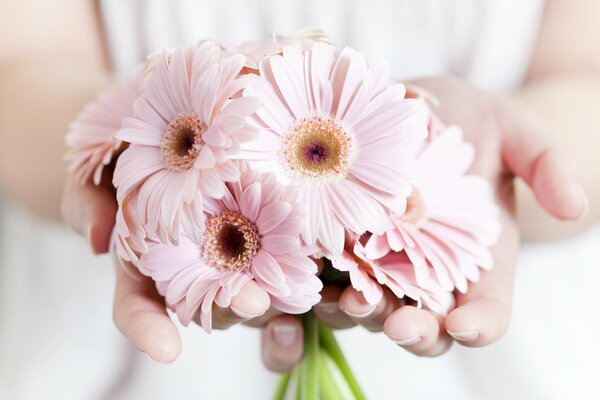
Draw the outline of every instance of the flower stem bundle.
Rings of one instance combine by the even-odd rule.
[[[362,400],[366,399],[331,329],[315,318],[314,314],[309,313],[302,315],[305,335],[305,349],[303,359],[293,371],[281,375],[273,400],[282,400],[286,398],[286,394],[294,393],[296,400],[337,400],[341,399],[354,400]]]

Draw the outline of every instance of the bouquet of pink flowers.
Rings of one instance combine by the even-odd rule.
[[[271,306],[287,314],[303,314],[305,326],[305,356],[296,370],[283,376],[275,398],[283,398],[291,380],[297,383],[299,398],[351,399],[364,397],[329,328],[317,321],[309,311],[320,299],[322,284],[320,265],[339,279],[345,279],[372,304],[378,304],[385,286],[393,293],[444,316],[453,305],[453,290],[466,291],[468,281],[478,281],[480,268],[493,268],[489,249],[500,233],[499,212],[486,179],[467,174],[475,156],[473,146],[463,140],[460,127],[444,125],[432,112],[432,98],[418,88],[392,82],[385,62],[368,64],[364,56],[352,48],[337,49],[318,31],[305,31],[294,36],[277,38],[269,43],[248,43],[236,48],[208,41],[151,55],[131,80],[109,91],[87,107],[72,124],[67,136],[69,167],[84,181],[99,184],[106,166],[116,161],[113,178],[118,208],[111,246],[114,257],[125,269],[134,268],[155,281],[157,290],[184,326],[195,320],[210,333],[213,306],[227,307],[245,284],[253,280],[269,295]]]

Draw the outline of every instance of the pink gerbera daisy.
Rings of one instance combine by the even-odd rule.
[[[305,50],[310,50],[315,42],[321,42],[330,43],[330,39],[325,34],[322,30],[308,27],[301,29],[290,35],[274,35],[273,40],[268,42],[260,41],[251,41],[243,43],[238,46],[233,46],[221,43],[221,47],[226,51],[232,54],[236,54],[240,53],[247,57],[243,72],[250,73],[258,73],[258,66],[260,61],[266,57],[282,53],[284,47],[288,45],[297,44],[301,45]]]
[[[131,264],[137,266],[139,256],[147,251],[147,235],[141,220],[136,213],[134,206],[136,203],[139,192],[139,188],[126,196],[119,205],[116,215],[115,225],[111,237],[111,252],[118,265],[122,267],[125,271],[130,272]],[[199,218],[203,218],[200,211]]]
[[[204,42],[198,47],[170,51],[152,60],[152,67],[142,87],[142,94],[135,103],[133,117],[125,120],[117,138],[131,144],[118,160],[113,182],[117,188],[117,199],[120,203],[131,192],[139,189],[133,207],[145,226],[148,236],[176,243],[180,225],[191,240],[200,243],[202,221],[195,218],[201,206],[202,195],[219,198],[225,194],[225,181],[239,180],[239,171],[230,157],[238,151],[240,143],[253,138],[256,132],[246,121],[246,117],[254,112],[261,103],[258,99],[249,97],[243,98],[235,95],[243,88],[243,79],[238,76],[245,60],[240,54],[224,58],[218,46],[212,42]]]
[[[372,234],[366,245],[366,255],[375,260],[391,252],[405,252],[415,268],[418,282],[429,280],[431,266],[435,272],[435,276],[445,289],[451,290],[455,287],[462,292],[467,291],[467,280],[475,281],[479,279],[479,268],[492,269],[493,261],[489,248],[497,239],[501,228],[499,221],[499,210],[495,203],[491,186],[483,177],[467,174],[475,155],[473,146],[463,140],[461,130],[457,127],[450,127],[432,136],[432,140],[420,150],[418,156],[421,178],[408,200],[408,205],[405,213],[392,215],[392,227],[383,234]]]
[[[367,255],[361,241],[349,239],[343,253],[332,260],[332,264],[336,269],[349,272],[351,283],[356,290],[361,291],[369,304],[378,304],[383,294],[382,286],[386,286],[399,298],[407,297],[417,302],[417,307],[423,305],[441,315],[446,315],[453,304],[453,297],[450,291],[446,290],[434,279],[430,279],[421,282],[417,282],[413,265],[404,253],[391,252],[382,258],[377,260],[370,259]]]
[[[244,172],[239,182],[228,184],[222,200],[206,199],[205,210],[205,222],[202,245],[197,245],[182,234],[178,246],[150,241],[147,253],[142,255],[139,262],[140,271],[156,280],[158,290],[166,299],[167,304],[175,310],[181,322],[186,326],[200,308],[201,325],[210,332],[211,326],[211,311],[213,303],[226,308],[247,281],[254,280],[270,295],[272,306],[286,313],[304,313],[320,300],[321,281],[316,277],[317,266],[301,245],[300,232],[303,224],[302,205],[296,202],[294,191],[280,185],[272,174],[266,173],[262,174],[243,168]]]
[[[275,171],[281,182],[297,185],[300,201],[306,206],[307,216],[302,235],[308,245],[318,245],[324,253],[341,254],[344,244],[345,228],[359,234],[369,231],[383,234],[388,224],[386,206],[393,207],[398,212],[403,212],[405,200],[411,193],[410,179],[414,177],[415,160],[404,152],[405,145],[419,141],[426,137],[427,109],[420,100],[405,98],[405,87],[400,84],[389,85],[387,64],[379,63],[369,68],[363,56],[348,47],[340,53],[332,46],[323,43],[315,43],[311,50],[303,50],[300,45],[284,47],[282,54],[263,59],[259,66],[260,76],[251,75],[244,95],[263,99],[263,107],[256,112],[255,121],[260,130],[259,138],[242,145],[241,157],[251,161],[253,167]]]
[[[88,104],[84,109],[70,125],[66,138],[66,144],[69,149],[66,154],[66,158],[69,163],[69,169],[82,184],[87,182],[91,177],[95,185],[99,185],[101,180],[104,167],[112,161],[116,151],[121,147],[121,141],[114,137],[122,124],[124,118],[129,117],[133,114],[133,104],[139,93],[139,78],[121,84],[114,88],[103,93],[94,101]]]

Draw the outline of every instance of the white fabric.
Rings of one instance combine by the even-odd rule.
[[[409,79],[425,75],[454,74],[465,77],[481,87],[499,90],[510,90],[518,85],[528,64],[530,52],[536,38],[539,21],[544,4],[543,0],[417,0],[203,0],[140,0],[136,1],[104,0],[103,13],[112,58],[116,70],[125,77],[144,55],[156,50],[209,38],[236,43],[247,40],[263,40],[275,33],[290,33],[307,26],[320,27],[340,46],[350,45],[364,53],[372,60],[384,58],[390,61],[392,73],[398,78]]]
[[[111,318],[112,267],[107,257],[92,258],[83,240],[57,226],[38,221],[12,205],[3,212],[0,254],[0,399],[265,399],[270,397],[277,376],[266,372],[259,360],[259,332],[242,326],[208,336],[195,326],[182,330],[184,349],[181,358],[172,365],[165,366],[154,364],[133,349],[113,326]],[[230,41],[262,39],[274,33],[290,33],[305,26],[320,26],[340,45],[351,45],[366,53],[370,59],[387,58],[396,77],[403,79],[442,73],[458,74],[478,85],[492,90],[510,90],[520,85],[535,38],[543,6],[542,0],[207,0],[203,1],[131,0],[107,0],[102,3],[103,19],[116,71],[124,77],[147,52],[207,37]],[[565,399],[591,399],[600,397],[600,349],[592,334],[600,330],[598,299],[600,227],[577,238],[559,243],[525,246],[519,260],[513,321],[508,335],[498,343],[478,351],[454,346],[447,355],[434,359],[417,358],[399,349],[385,338],[357,328],[339,333],[339,338],[370,399]]]

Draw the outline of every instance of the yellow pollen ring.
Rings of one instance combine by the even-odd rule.
[[[203,237],[203,256],[208,264],[222,271],[230,270],[241,271],[250,268],[253,257],[257,254],[260,247],[260,236],[256,225],[239,213],[228,210],[225,210],[218,214],[211,216],[207,221]]]
[[[299,120],[293,125],[283,143],[281,154],[284,163],[290,173],[296,177],[313,179],[344,176],[349,162],[352,145],[352,138],[334,119],[328,116],[314,115]]]

